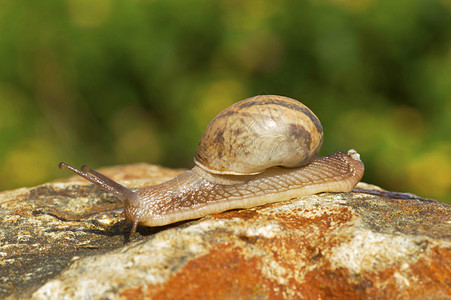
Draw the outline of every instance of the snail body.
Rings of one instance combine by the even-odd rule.
[[[145,187],[134,192],[85,165],[79,170],[61,162],[59,168],[67,168],[123,200],[125,219],[133,223],[132,234],[138,225],[151,226],[159,226],[238,208],[247,208],[322,192],[350,192],[363,176],[364,166],[355,150],[350,150],[346,153],[341,151],[327,156],[315,158],[320,149],[323,139],[323,131],[320,121],[306,106],[295,100],[281,96],[265,95],[246,99],[236,103],[219,113],[207,128],[199,144],[194,161],[196,166],[181,175],[161,184]]]

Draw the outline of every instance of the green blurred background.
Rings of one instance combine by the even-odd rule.
[[[61,159],[76,166],[87,163],[94,167],[139,162],[147,162],[172,167],[191,167],[197,143],[206,125],[220,110],[239,100],[259,94],[279,94],[301,100],[318,115],[324,125],[325,139],[321,154],[354,148],[360,152],[366,165],[364,181],[397,191],[411,192],[443,201],[451,202],[451,151],[450,128],[451,106],[451,1],[373,0],[286,1],[260,0],[223,1],[195,0],[188,1],[46,0],[42,1],[0,1],[0,190],[39,184],[69,174],[56,168]]]

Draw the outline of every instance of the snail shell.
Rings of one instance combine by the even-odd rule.
[[[137,225],[158,226],[200,217],[213,213],[219,213],[230,209],[245,208],[286,200],[295,197],[323,192],[350,192],[363,176],[364,166],[356,150],[350,150],[346,153],[341,151],[326,156],[315,158],[322,144],[323,132],[320,121],[307,107],[295,100],[283,96],[265,95],[251,98],[238,102],[221,112],[208,126],[199,144],[195,158],[195,166],[181,175],[161,184],[145,187],[136,191],[132,191],[85,165],[79,170],[61,162],[58,167],[70,170],[118,197],[124,204],[124,213],[126,221],[134,223],[131,232],[135,232]]]
[[[323,131],[321,123],[314,113],[303,104],[293,99],[281,96],[258,96],[240,101],[220,112],[208,126],[199,143],[194,161],[197,165],[208,172],[217,174],[247,175],[260,173],[273,166],[296,167],[307,164],[315,158],[321,147],[323,139]]]

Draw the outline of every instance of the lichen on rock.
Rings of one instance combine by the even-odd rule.
[[[138,227],[138,234],[131,236],[120,231],[122,204],[115,198],[76,178],[35,187],[0,193],[0,219],[2,230],[0,234],[0,297],[64,298],[132,298],[145,297],[155,299],[288,298],[451,298],[451,205],[409,194],[385,191],[377,187],[360,183],[351,193],[326,193],[298,198],[244,210],[234,210],[194,220],[157,228]],[[144,164],[109,168],[101,171],[129,187],[136,188],[165,181],[181,172]]]

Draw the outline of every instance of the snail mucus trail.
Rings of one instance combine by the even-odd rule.
[[[350,192],[363,177],[364,167],[359,155],[355,150],[341,151],[322,157],[316,157],[321,147],[323,139],[323,131],[321,123],[311,110],[296,100],[282,96],[270,95],[262,95],[243,100],[232,105],[221,112],[210,122],[199,143],[194,161],[195,165],[192,169],[166,182],[132,191],[100,173],[85,165],[80,170],[61,162],[58,167],[68,169],[114,195],[124,203],[125,222],[133,222],[131,234],[136,231],[137,225],[152,226],[160,226],[184,220],[194,219],[232,209],[253,207],[297,197],[325,192]]]

